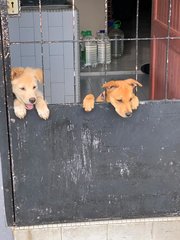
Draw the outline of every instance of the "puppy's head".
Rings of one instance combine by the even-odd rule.
[[[18,68],[12,68],[11,72],[11,76],[12,90],[18,100],[24,103],[27,110],[28,108],[28,110],[32,109],[37,100],[37,96],[36,95],[38,87],[38,80],[41,84],[43,81],[43,74],[41,69],[39,69],[16,67]]]
[[[103,87],[104,88],[106,89],[106,101],[111,103],[114,106],[115,110],[120,116],[124,118],[129,117],[132,115],[133,105],[139,105],[139,102],[137,96],[135,96],[135,90],[137,87],[138,86],[142,87],[142,85],[137,81],[133,79],[127,79],[127,80],[120,81],[122,80],[116,81],[111,81],[104,84]]]

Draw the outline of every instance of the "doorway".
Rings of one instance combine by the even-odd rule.
[[[179,19],[180,5],[180,1],[178,0],[165,1],[159,0],[159,1],[155,0],[153,1],[152,24],[152,36],[153,38],[151,50],[151,86],[151,99],[180,99],[179,81],[180,69],[180,23]]]
[[[152,0],[146,0],[148,1],[140,0],[141,1],[133,0],[122,1],[114,0],[109,0],[106,7],[107,9],[107,27],[109,36],[111,40],[110,34],[113,27],[112,26],[114,22],[120,21],[120,30],[123,32],[124,36],[123,42],[124,46],[122,55],[116,58],[112,56],[111,63],[106,65],[107,66],[98,65],[94,68],[87,68],[81,69],[81,93],[82,99],[88,91],[97,92],[97,96],[101,90],[101,86],[103,82],[111,79],[115,80],[117,79],[136,78],[143,84],[143,88],[139,94],[140,100],[145,100],[149,99],[149,71],[144,71],[143,66],[144,66],[150,63],[150,48],[151,26],[151,12]],[[119,40],[117,44],[122,44]]]

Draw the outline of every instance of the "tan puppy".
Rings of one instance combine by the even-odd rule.
[[[12,68],[11,72],[11,76],[12,90],[16,97],[14,101],[14,111],[16,116],[21,119],[25,117],[28,109],[29,110],[34,109],[34,105],[36,108],[39,116],[45,120],[48,119],[49,115],[49,110],[41,92],[38,90],[38,86],[37,82],[38,80],[41,84],[43,81],[43,75],[42,70],[37,68],[35,69],[27,67],[28,68],[19,67],[15,67],[17,68]]]
[[[132,115],[132,111],[137,109],[139,105],[139,100],[137,96],[135,95],[135,91],[137,87],[138,86],[142,87],[142,85],[137,81],[133,79],[126,79],[128,80],[123,80],[111,81],[106,83],[101,87],[105,88],[105,91],[98,96],[96,100],[96,102],[106,102],[110,103],[114,106],[115,110],[120,116],[124,118],[129,117]],[[91,111],[94,107],[95,97],[91,94],[89,94],[84,98],[83,103],[83,107],[85,111]]]

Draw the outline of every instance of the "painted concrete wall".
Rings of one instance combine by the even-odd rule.
[[[92,30],[93,35],[95,35],[98,30],[106,28],[105,27],[105,0],[82,0],[75,0],[75,5],[79,11],[80,25],[80,31],[87,29]]]
[[[82,223],[62,224],[46,225],[42,226],[22,227],[13,229],[14,237],[13,236],[11,229],[7,227],[4,207],[3,186],[2,182],[2,178],[1,157],[0,160],[0,240],[47,240],[51,239],[56,240],[85,240],[83,239],[92,240],[118,240],[122,239],[131,240],[149,240],[180,240],[180,217],[166,218],[142,219],[109,221],[89,222]]]
[[[14,239],[12,233],[11,229],[8,227],[7,226],[5,213],[4,204],[3,188],[2,175],[1,159],[1,155],[0,157],[0,240],[12,240]]]

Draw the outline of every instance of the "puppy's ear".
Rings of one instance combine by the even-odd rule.
[[[19,77],[20,76],[21,76],[24,71],[24,68],[22,67],[15,67],[11,69],[11,80],[15,80],[14,79]]]
[[[128,84],[132,86],[133,88],[138,86],[141,87],[142,87],[142,84],[137,81],[138,80],[132,79],[129,79],[125,80]]]
[[[43,73],[42,69],[38,68],[36,69],[34,69],[34,75],[38,82],[39,81],[41,83],[43,83]]]
[[[106,99],[105,92],[104,90],[96,99],[96,102],[105,102]]]
[[[119,85],[117,81],[110,81],[104,84],[103,85],[102,87],[108,89],[116,88],[120,86]]]

